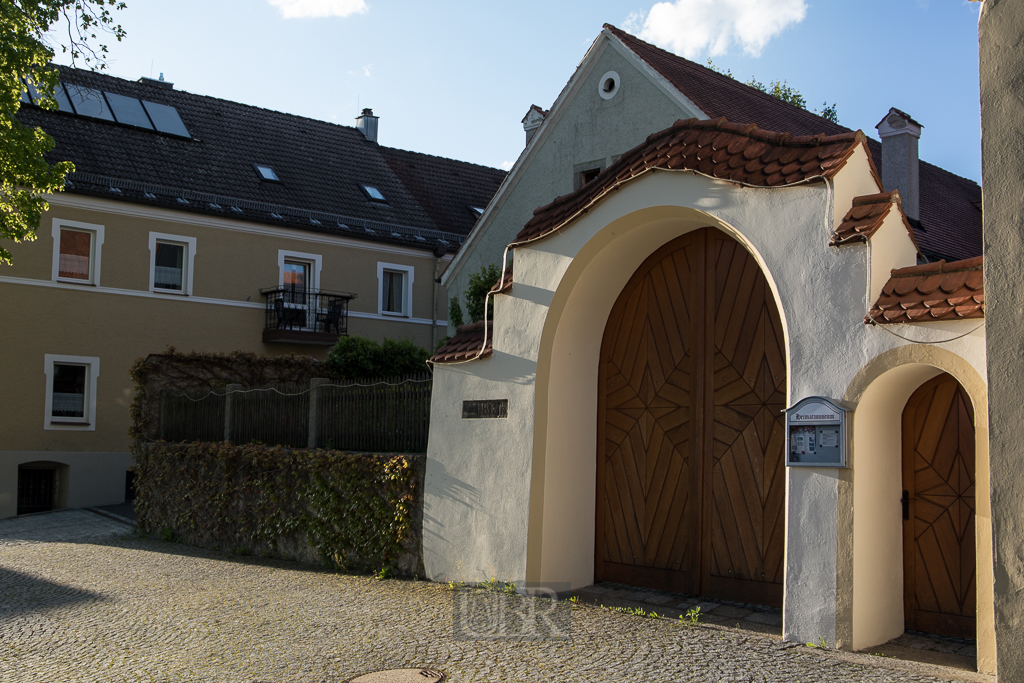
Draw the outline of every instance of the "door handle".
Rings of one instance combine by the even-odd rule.
[[[901,500],[902,508],[902,516],[903,520],[910,520],[910,500],[909,491],[905,489],[902,496]]]

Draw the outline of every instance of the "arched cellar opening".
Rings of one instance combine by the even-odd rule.
[[[613,306],[604,332],[599,363],[595,553],[595,579],[775,606],[782,605],[785,539],[784,407],[787,376],[784,334],[773,294],[756,260],[739,242],[715,228],[701,228],[674,239],[653,253],[634,273]]]

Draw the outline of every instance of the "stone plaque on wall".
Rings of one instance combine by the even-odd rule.
[[[463,401],[462,417],[468,419],[508,418],[508,399],[494,399],[490,400],[467,400]]]

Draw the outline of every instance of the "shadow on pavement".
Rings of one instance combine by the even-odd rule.
[[[80,589],[46,580],[20,572],[0,567],[0,602],[4,606],[0,611],[0,622],[10,617],[16,617],[22,612],[29,611],[33,612],[53,608],[63,607],[72,604],[107,599],[103,594]]]

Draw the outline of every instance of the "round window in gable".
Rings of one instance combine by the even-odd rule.
[[[620,86],[620,78],[617,72],[613,71],[609,71],[602,76],[599,82],[599,93],[602,98],[608,100],[616,95]]]

